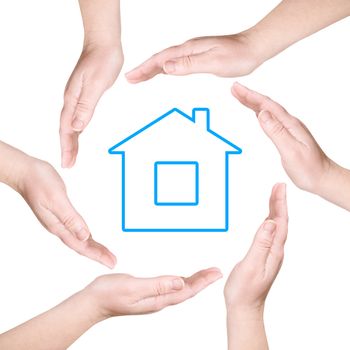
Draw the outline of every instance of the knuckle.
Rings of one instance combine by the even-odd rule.
[[[90,101],[86,99],[81,99],[77,102],[76,109],[77,113],[90,113],[93,108],[93,107]]]
[[[280,136],[281,135],[285,132],[285,128],[284,127],[280,122],[277,121],[270,125],[270,127],[271,133],[276,136]]]
[[[155,287],[155,295],[159,296],[163,295],[167,293],[167,287],[164,281],[160,280],[156,282]]]
[[[267,250],[271,248],[272,244],[272,240],[267,238],[260,238],[257,243],[257,244],[260,249]]]
[[[187,55],[183,57],[183,66],[186,68],[188,68],[192,66],[193,64],[193,60],[191,56],[189,55]]]
[[[63,222],[64,226],[70,230],[78,226],[80,219],[75,216],[71,214],[67,214],[63,219]]]

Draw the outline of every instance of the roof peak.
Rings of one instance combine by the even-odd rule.
[[[215,132],[210,129],[210,109],[205,107],[197,107],[192,109],[191,116],[187,114],[178,108],[174,107],[164,114],[157,118],[134,133],[130,135],[118,143],[111,147],[108,151],[111,154],[117,154],[121,152],[116,149],[126,143],[135,137],[167,117],[171,115],[175,112],[187,119],[193,123],[198,124],[198,123],[203,124],[205,123],[205,127],[206,131],[225,143],[229,146],[234,149],[231,153],[235,153],[238,154],[242,153],[242,149]],[[200,122],[199,118],[195,118],[198,116],[198,112],[205,112],[205,122]]]

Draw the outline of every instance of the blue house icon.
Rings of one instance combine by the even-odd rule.
[[[211,129],[210,124],[210,110],[206,108],[193,108],[192,115],[188,115],[177,108],[173,108],[115,145],[109,149],[109,154],[116,154],[121,156],[122,173],[122,230],[126,232],[151,232],[158,231],[179,232],[183,231],[198,232],[226,232],[229,228],[229,160],[231,155],[243,153],[240,148]]]

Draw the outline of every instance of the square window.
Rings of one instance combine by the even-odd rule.
[[[198,177],[199,171],[197,162],[187,161],[171,161],[167,162],[163,161],[154,163],[154,201],[156,205],[198,205],[199,197],[198,191],[199,185]]]

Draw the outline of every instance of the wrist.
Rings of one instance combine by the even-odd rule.
[[[3,152],[2,157],[0,157],[1,169],[0,180],[21,194],[24,179],[26,176],[30,167],[30,163],[35,159],[19,150],[5,144]]]
[[[271,57],[267,51],[269,45],[265,41],[259,30],[256,26],[254,26],[240,33],[241,36],[245,39],[246,45],[250,53],[251,59],[256,69],[258,67]]]
[[[87,55],[93,54],[97,54],[104,58],[109,58],[113,60],[118,66],[122,66],[124,62],[123,50],[121,44],[117,42],[106,42],[90,40],[85,42],[83,47],[82,56]]]
[[[328,159],[328,165],[325,169],[322,175],[317,183],[313,192],[323,198],[345,209],[350,210],[350,170],[344,168],[339,165],[332,160]]]
[[[107,299],[110,298],[106,295],[105,286],[103,282],[105,276],[99,276],[82,291],[89,297],[91,307],[94,311],[95,319],[99,322],[115,316],[117,316],[111,312],[108,307],[109,300]]]
[[[258,323],[263,322],[264,312],[264,304],[257,306],[233,306],[227,307],[227,318],[230,323],[240,324],[253,323]]]
[[[121,51],[122,47],[120,35],[113,34],[107,30],[86,30],[84,36],[83,50],[89,49],[106,48],[111,48],[117,49]]]
[[[16,161],[14,165],[14,174],[16,174],[14,177],[14,182],[10,186],[23,196],[25,194],[27,186],[30,185],[31,179],[31,174],[35,171],[35,167],[36,167],[43,163],[43,161],[33,157],[24,154],[23,153],[24,157],[19,157]]]
[[[89,285],[81,291],[79,293],[81,297],[84,302],[83,304],[86,305],[87,311],[88,316],[92,324],[96,324],[109,318],[109,315],[106,313],[101,305],[101,299],[98,295],[97,291],[92,288],[91,289],[91,285]]]

